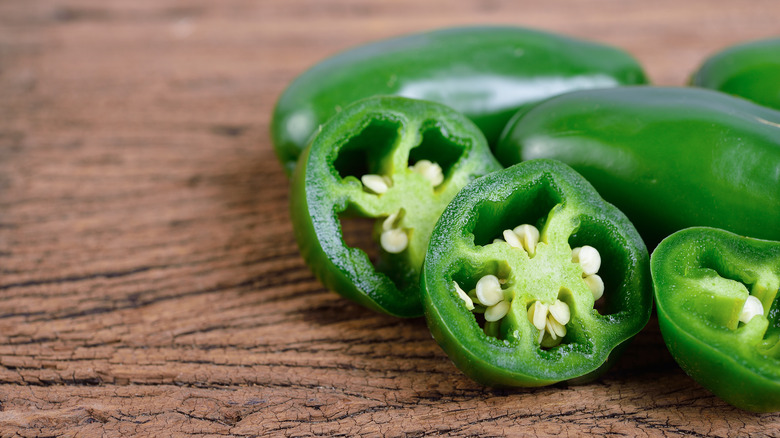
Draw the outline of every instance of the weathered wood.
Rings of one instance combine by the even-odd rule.
[[[267,129],[274,100],[293,77],[321,58],[358,43],[408,32],[465,23],[513,23],[538,27],[617,45],[635,53],[658,84],[681,85],[704,56],[728,44],[777,34],[780,4],[774,0],[744,2],[695,0],[650,2],[609,0],[537,3],[493,0],[451,3],[440,1],[197,1],[5,0],[0,3],[0,359],[0,436],[199,435],[270,436],[347,435],[577,435],[584,434],[736,436],[780,435],[780,416],[748,414],[725,405],[682,373],[666,351],[654,322],[638,337],[616,369],[592,385],[509,391],[482,388],[459,373],[431,338],[422,320],[399,320],[369,312],[321,288],[298,256],[287,211],[287,182],[273,154]]]

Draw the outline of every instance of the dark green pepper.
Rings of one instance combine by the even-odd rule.
[[[352,102],[375,95],[394,95],[440,102],[460,111],[477,124],[492,145],[496,141],[509,118],[522,106],[561,93],[577,89],[646,83],[642,69],[632,57],[619,49],[538,31],[512,27],[470,27],[446,29],[385,40],[358,47],[324,60],[295,79],[283,93],[276,104],[271,125],[273,141],[277,155],[289,173],[294,168],[296,159],[321,124]]]
[[[440,104],[397,97],[376,97],[360,101],[346,108],[326,124],[304,152],[294,175],[291,193],[291,216],[297,241],[306,262],[326,287],[369,308],[402,317],[422,315],[419,293],[419,276],[431,230],[450,199],[467,183],[477,177],[501,168],[492,155],[482,134],[474,124],[457,112]],[[375,267],[364,250],[347,246],[341,228],[341,219],[355,217],[375,218],[374,237],[380,244],[379,259]]]
[[[496,157],[505,165],[536,158],[558,159],[570,165],[592,183],[604,198],[618,207],[629,217],[651,247],[676,230],[696,225],[717,227],[758,238],[780,240],[780,112],[714,91],[692,88],[621,87],[612,89],[580,91],[552,98],[518,115],[508,127],[496,150]]]
[[[780,109],[780,38],[757,41],[731,47],[708,58],[694,74],[691,79],[692,85],[721,91],[730,94],[742,97],[771,108]]]
[[[777,292],[780,287],[780,242],[758,240],[739,236],[722,230],[701,227],[682,230],[663,240],[652,254],[651,267],[660,328],[667,347],[684,371],[702,385],[727,402],[742,409],[759,412],[780,411],[780,299]]]
[[[552,160],[533,160],[487,175],[466,186],[452,201],[442,215],[432,233],[422,275],[423,301],[427,323],[434,337],[459,369],[476,381],[493,386],[541,386],[563,381],[583,383],[598,377],[618,357],[628,341],[646,325],[651,313],[652,293],[647,250],[635,228],[620,211],[600,198],[592,186],[568,166]]]

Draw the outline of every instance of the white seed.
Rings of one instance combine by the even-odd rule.
[[[468,310],[472,310],[474,309],[474,305],[472,300],[462,289],[458,284],[457,282],[453,281],[454,286],[456,291],[458,295],[464,302]]]
[[[503,300],[503,292],[501,288],[500,283],[497,277],[491,274],[484,276],[477,282],[476,289],[476,294],[481,304],[489,307],[494,305]]]
[[[510,308],[510,303],[507,301],[501,301],[494,305],[487,308],[484,315],[486,321],[491,322],[497,321],[503,318],[508,312]]]
[[[570,320],[571,315],[569,306],[564,302],[558,299],[549,307],[549,312],[551,316],[555,319],[555,321],[561,325],[567,324]]]
[[[545,327],[545,322],[548,311],[548,306],[540,301],[536,301],[530,308],[529,306],[528,315],[529,319],[538,330],[543,331]]]
[[[568,305],[564,302],[560,300],[556,300],[552,305],[547,305],[537,300],[528,310],[528,318],[539,331],[538,342],[542,347],[549,348],[559,344],[567,332],[565,325],[570,321],[571,314]]]
[[[602,278],[596,274],[592,274],[594,275],[589,275],[583,278],[584,281],[590,289],[594,297],[594,301],[599,299],[603,296],[604,290],[604,284]]]
[[[393,229],[398,228],[397,222],[401,213],[402,209],[399,210],[392,214],[387,217],[383,222],[382,227],[383,231],[388,231]]]
[[[549,321],[550,325],[553,330],[553,331],[557,337],[561,338],[565,336],[567,332],[565,325],[556,320],[552,317],[549,318]]]
[[[600,253],[592,246],[584,245],[586,246],[574,248],[572,251],[572,261],[579,264],[583,271],[583,276],[593,275],[600,269],[601,261]]]
[[[391,181],[388,177],[380,175],[372,174],[366,174],[361,177],[361,182],[363,183],[364,187],[377,194],[382,194],[386,192],[391,185]]]
[[[751,295],[746,300],[740,315],[739,320],[744,323],[748,323],[753,317],[764,314],[762,302],[756,297]]]
[[[493,244],[502,242],[505,242],[500,239],[496,238],[495,238],[492,243],[495,243]]]
[[[556,332],[552,326],[553,322],[552,318],[548,316],[545,321],[545,329],[549,334],[552,340],[557,340],[558,336],[557,338]]]
[[[380,243],[383,249],[389,253],[397,254],[405,250],[408,244],[408,236],[402,229],[391,229],[389,230],[383,231],[380,237]]]
[[[508,229],[503,231],[503,236],[506,243],[515,248],[523,249],[522,243],[519,238],[514,232],[513,230]]]
[[[538,229],[532,225],[524,224],[513,229],[514,234],[516,234],[523,247],[530,255],[534,255],[540,237],[540,233]]]
[[[426,160],[420,160],[410,167],[411,170],[422,175],[426,179],[431,182],[434,187],[439,186],[444,180],[442,168],[436,163]]]

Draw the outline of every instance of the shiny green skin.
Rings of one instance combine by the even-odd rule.
[[[357,100],[375,95],[395,95],[443,103],[466,115],[482,130],[491,145],[495,143],[508,120],[520,107],[557,94],[577,89],[646,83],[643,69],[630,55],[616,48],[538,31],[514,27],[467,27],[446,29],[379,41],[348,50],[324,60],[295,79],[281,95],[275,107],[271,127],[273,142],[278,157],[289,172],[294,168],[296,159],[319,126],[343,108]]]
[[[708,58],[694,74],[691,79],[691,85],[718,90],[730,94],[748,99],[762,105],[780,110],[780,38],[752,42],[728,48]]]
[[[780,411],[780,298],[777,291],[780,286],[780,242],[751,239],[717,229],[698,227],[679,231],[661,242],[652,255],[651,268],[659,321],[662,334],[669,350],[682,369],[699,383],[727,402],[742,409],[758,412]],[[754,317],[747,324],[739,323],[739,316],[748,294],[756,296],[762,303],[765,313]]]
[[[605,202],[588,182],[565,164],[550,160],[536,160],[523,163],[482,177],[469,184],[452,200],[433,229],[422,275],[423,301],[427,323],[435,339],[459,369],[476,381],[489,386],[543,386],[558,382],[585,383],[598,377],[618,358],[630,339],[646,325],[651,314],[652,294],[648,252],[640,236],[625,216],[613,206]],[[454,290],[454,280],[467,292],[483,275],[493,274],[508,281],[501,287],[512,296],[510,310],[498,329],[499,337],[488,336]],[[541,349],[537,340],[539,332],[527,318],[527,309],[535,302],[552,303],[557,297],[569,305],[571,317],[563,343],[549,349]],[[600,310],[595,310],[593,294],[582,279],[582,268],[571,261],[572,246],[592,245],[601,253],[602,261],[600,272],[605,284]],[[511,247],[504,241],[493,242],[493,238],[502,238],[502,231],[524,223],[540,225],[541,239],[534,256],[530,258],[524,250]]]
[[[372,97],[349,106],[326,124],[303,153],[293,178],[290,197],[290,214],[300,251],[307,264],[326,287],[368,308],[399,317],[413,317],[423,315],[419,294],[419,277],[431,230],[450,199],[466,184],[477,177],[502,168],[491,154],[483,135],[474,124],[457,112],[440,104],[397,97]],[[406,212],[398,225],[409,234],[409,246],[397,256],[381,251],[376,268],[363,250],[345,244],[339,216],[376,218],[374,238],[378,240],[383,220],[401,208]],[[410,160],[427,159],[441,164],[444,171],[444,182],[434,188],[428,180],[409,169]],[[392,177],[393,185],[382,195],[364,190],[360,177],[370,173]]]
[[[618,207],[630,218],[650,248],[672,232],[691,226],[711,226],[758,238],[780,240],[780,112],[714,91],[692,88],[623,87],[619,88],[576,92],[552,98],[519,115],[510,123],[496,150],[496,157],[505,165],[536,158],[558,159],[570,165],[592,183],[604,198]]]

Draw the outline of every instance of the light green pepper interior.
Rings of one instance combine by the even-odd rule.
[[[401,210],[397,226],[406,232],[409,240],[407,248],[398,254],[389,253],[380,247],[375,264],[377,270],[389,276],[400,290],[416,288],[419,280],[419,270],[422,265],[431,231],[441,213],[460,186],[451,182],[451,177],[457,162],[466,155],[470,144],[468,140],[455,137],[448,133],[444,133],[435,120],[411,121],[401,121],[376,114],[362,131],[334,150],[337,155],[332,159],[335,182],[333,189],[349,199],[345,210],[338,212],[341,218],[358,217],[376,219],[372,239],[378,243],[382,229],[382,223],[389,216]],[[422,175],[411,170],[410,166],[421,160],[428,160],[441,166],[444,177],[443,182],[436,187]],[[385,193],[377,194],[365,187],[360,178],[367,174],[389,177],[392,183]]]

